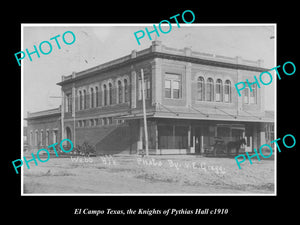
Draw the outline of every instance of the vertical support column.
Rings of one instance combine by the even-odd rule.
[[[152,124],[154,125],[154,129],[155,141],[155,151],[157,155],[158,153],[158,128],[157,121],[156,121]]]
[[[201,131],[200,144],[200,153],[203,154],[204,154],[204,137],[202,132]]]

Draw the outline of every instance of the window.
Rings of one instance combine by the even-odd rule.
[[[173,98],[178,99],[180,98],[180,82],[178,80],[174,80],[172,84],[173,96]]]
[[[67,94],[66,95],[66,107],[65,105],[66,112],[71,112],[72,110],[72,97],[71,93]]]
[[[212,78],[208,78],[207,81],[207,99],[205,100],[209,101],[213,101],[214,93],[214,83]]]
[[[252,88],[252,92],[250,92],[250,104],[257,104],[257,84],[254,84],[250,87]]]
[[[82,110],[83,108],[83,98],[82,93],[83,92],[79,91],[79,110]]]
[[[188,127],[183,126],[165,125],[159,125],[158,128],[158,148],[163,149],[184,149],[188,147]]]
[[[123,95],[122,91],[123,93],[122,82],[119,80],[117,84],[118,88],[118,101],[116,102],[121,103],[123,102]]]
[[[86,109],[87,107],[87,97],[86,90],[84,90],[83,93],[83,109]]]
[[[230,101],[231,103],[231,82],[228,80],[226,80],[225,83],[225,88],[224,86],[225,90],[224,92],[225,96],[224,94],[225,100],[224,98],[225,102],[229,103]]]
[[[91,108],[94,108],[94,90],[92,87],[90,90],[90,104]]]
[[[148,78],[145,78],[144,81],[144,93],[145,99],[149,99],[150,97],[150,82]],[[140,77],[138,85],[139,87],[139,100],[142,100],[142,80]]]
[[[99,94],[98,87],[95,87],[95,106],[98,107],[99,105],[99,97],[98,99]]]
[[[165,98],[177,99],[181,98],[181,77],[180,75],[172,74],[166,74],[165,77]]]
[[[197,100],[200,101],[204,101],[205,99],[205,82],[203,77],[198,77],[197,84]]]
[[[30,135],[30,145],[33,146],[34,145],[33,138],[33,132],[31,130]]]
[[[107,93],[108,95],[107,91],[107,87],[105,83],[103,86],[103,102],[105,107],[107,104]]]
[[[218,102],[222,102],[223,100],[223,84],[221,79],[217,79],[216,84],[216,101]]]
[[[244,104],[249,104],[249,87],[246,87],[244,90]]]
[[[36,129],[35,134],[35,143],[34,143],[36,147],[38,144],[38,131]]]
[[[112,88],[112,84],[110,83],[109,82],[108,89],[108,101],[109,105],[112,105],[112,92],[113,92]]]
[[[171,98],[171,80],[165,80],[165,97],[167,98]]]
[[[128,80],[126,79],[124,79],[124,96],[125,102],[129,102],[129,98],[130,100],[129,95],[129,87]]]

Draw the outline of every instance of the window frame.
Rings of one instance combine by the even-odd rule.
[[[164,85],[164,98],[168,99],[177,100],[183,99],[182,98],[182,76],[181,74],[167,73],[165,74]],[[166,88],[166,82],[170,82],[170,88]],[[175,87],[174,83],[177,82],[178,82],[178,89],[176,88],[175,90],[174,85]],[[175,92],[173,91],[178,90],[178,97],[173,97],[175,96]],[[167,97],[166,92],[167,94],[166,89],[169,89],[170,95],[168,95]],[[177,78],[171,78],[171,76],[177,76]]]

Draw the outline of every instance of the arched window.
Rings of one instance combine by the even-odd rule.
[[[223,84],[221,79],[217,79],[216,84],[216,101],[218,102],[222,102],[223,100]]]
[[[79,91],[79,110],[82,110],[83,108],[83,98],[82,93],[83,92]]]
[[[112,87],[112,83],[109,83],[108,88],[109,89],[108,92],[108,98],[109,100],[108,101],[109,105],[112,105],[112,94],[113,90]]]
[[[204,78],[200,76],[199,78],[198,76],[197,83],[197,100],[200,101],[204,101],[205,99],[205,83]]]
[[[33,136],[33,132],[31,130],[30,135],[30,145],[33,146],[34,145]]]
[[[87,97],[86,90],[84,90],[83,93],[83,108],[86,109],[87,107]]]
[[[231,84],[230,80],[226,80],[225,82],[224,99],[225,102],[230,103],[231,101]]]
[[[103,101],[105,107],[107,104],[107,87],[105,83],[103,86]]]
[[[98,107],[99,105],[99,92],[98,87],[95,87],[95,106]]]
[[[35,143],[34,143],[36,147],[38,144],[38,131],[36,129],[35,134]]]
[[[207,99],[205,100],[209,101],[213,101],[214,93],[214,83],[212,78],[208,78],[207,81],[207,96],[206,94]]]
[[[117,84],[118,96],[118,101],[119,105],[121,103],[123,103],[123,93],[122,82],[119,80]]]
[[[90,104],[91,108],[94,108],[94,90],[92,87],[90,90],[90,96],[91,100],[90,98]]]
[[[124,98],[125,102],[128,102],[129,100],[129,87],[127,79],[124,79]]]

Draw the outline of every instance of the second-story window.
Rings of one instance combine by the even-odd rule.
[[[86,90],[84,90],[83,93],[83,108],[86,109],[87,109],[87,97]]]
[[[178,99],[182,98],[181,97],[181,76],[176,74],[166,74],[165,77],[165,87],[164,85],[165,91],[165,98]]]
[[[129,95],[130,97],[129,88],[129,84],[127,79],[124,79],[124,98],[125,102],[129,102],[130,98]]]
[[[249,87],[246,87],[244,90],[244,104],[249,104]]]
[[[118,89],[118,101],[119,105],[121,103],[123,103],[123,93],[122,82],[119,80],[117,84],[117,89],[118,87],[117,91]]]
[[[82,110],[83,108],[83,98],[82,91],[79,91],[79,110]]]
[[[250,92],[250,104],[257,104],[257,84],[255,84],[251,86],[252,90],[252,92]]]
[[[231,101],[231,82],[228,80],[225,81],[224,92],[224,100],[226,103],[230,103]]]
[[[150,97],[150,82],[147,76],[146,78],[145,76],[144,81],[144,93],[145,99],[149,99]],[[142,100],[142,80],[140,77],[138,85],[139,93],[139,98],[137,99]]]
[[[204,101],[205,99],[205,83],[204,78],[200,76],[199,78],[198,76],[197,83],[197,100],[200,101]]]
[[[107,104],[107,86],[105,83],[103,86],[103,103],[105,107]]]
[[[90,90],[90,104],[91,108],[94,108],[94,90],[92,87]]]
[[[70,93],[68,94],[66,94],[66,112],[71,112],[72,110],[72,94]]]
[[[223,100],[223,84],[221,79],[217,79],[216,84],[216,101],[218,102],[222,102]]]
[[[95,106],[98,107],[99,105],[99,92],[98,87],[95,87]]]
[[[108,88],[108,101],[109,105],[112,105],[112,98],[113,88],[111,83],[109,83]]]
[[[214,83],[212,78],[208,78],[207,81],[207,89],[206,87],[207,91],[207,96],[206,94],[207,99],[205,100],[209,101],[213,101],[214,99],[213,100],[214,96]]]

